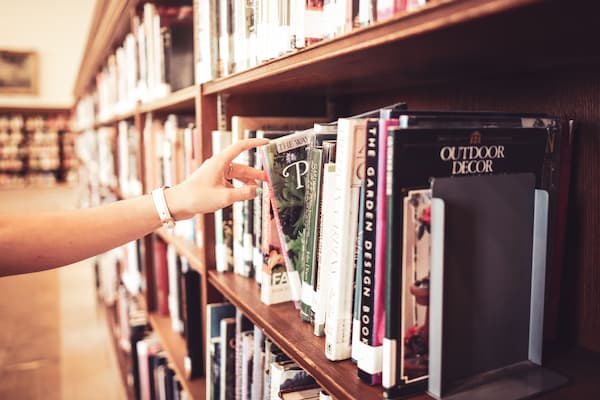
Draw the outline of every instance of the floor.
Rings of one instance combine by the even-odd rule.
[[[46,400],[63,399],[126,399],[119,375],[115,355],[112,348],[103,307],[98,301],[95,293],[93,260],[85,260],[76,264],[49,271],[18,276],[0,278],[0,399],[42,399]],[[23,211],[41,211],[47,209],[68,209],[77,207],[77,192],[67,187],[40,189],[0,189],[0,212]]]

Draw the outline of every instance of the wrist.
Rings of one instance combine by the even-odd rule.
[[[175,221],[177,221],[190,218],[193,214],[185,205],[186,198],[179,193],[178,186],[167,188],[164,191],[166,202],[170,212]]]

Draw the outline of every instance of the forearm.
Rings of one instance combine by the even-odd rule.
[[[6,215],[0,217],[0,276],[39,271],[69,264],[103,252],[143,236],[157,229],[161,224],[150,194],[136,198],[120,201],[98,207],[73,211],[40,214]]]

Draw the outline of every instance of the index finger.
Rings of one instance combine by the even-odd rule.
[[[222,151],[219,156],[223,158],[225,163],[230,163],[241,153],[252,148],[270,143],[268,139],[258,138],[254,138],[250,139],[241,140],[229,146]]]

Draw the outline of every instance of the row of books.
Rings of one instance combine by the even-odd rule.
[[[206,356],[207,369],[206,380],[206,400],[226,400],[235,399],[250,400],[323,399],[329,398],[312,377],[285,354],[261,331],[260,327],[254,325],[237,309],[231,303],[215,303],[207,305]]]
[[[77,117],[81,123],[89,125],[91,121],[106,121],[117,115],[133,111],[138,104],[164,97],[171,92],[194,85],[193,32],[192,6],[190,1],[188,5],[167,5],[148,3],[143,4],[140,12],[134,17],[131,32],[127,34],[121,46],[116,49],[115,53],[110,55],[104,68],[96,75],[96,107],[88,105],[89,98],[85,100],[86,103],[76,110],[84,115]],[[91,117],[90,112],[95,113]]]
[[[262,227],[271,226],[269,206],[279,242],[260,249],[263,257],[262,293],[274,275],[267,278],[274,248],[287,273],[288,295],[298,309],[301,318],[315,325],[315,334],[326,336],[324,353],[331,361],[352,358],[357,362],[360,377],[370,384],[382,384],[391,397],[409,387],[424,387],[428,378],[429,333],[428,308],[430,269],[430,178],[530,172],[534,174],[536,188],[546,190],[550,197],[547,287],[551,297],[557,294],[564,253],[563,248],[573,126],[571,121],[540,114],[522,114],[413,111],[399,104],[358,116],[340,119],[332,123],[315,123],[313,128],[303,131],[265,131],[255,133],[272,139],[259,153],[269,178],[266,201],[254,201],[253,209],[260,208]],[[235,229],[262,235],[262,240],[243,239],[242,244],[265,241],[265,232],[251,229],[261,224],[249,223],[250,213],[237,215],[233,210],[231,224],[234,236],[231,242],[217,242],[217,246],[225,245],[233,256],[233,270],[244,275],[244,270],[235,269],[235,261],[250,259],[247,247],[236,245]],[[217,239],[228,230],[216,215]],[[217,268],[232,270],[217,255]],[[548,309],[549,321],[557,310]]]
[[[134,378],[134,386],[136,399],[145,400],[185,400],[190,398],[184,389],[179,378],[176,374],[173,366],[162,346],[159,339],[151,332],[149,333],[145,332],[145,321],[140,324],[133,327],[131,342],[135,347],[135,351],[132,352],[132,375]]]
[[[157,313],[170,317],[172,330],[183,337],[186,343],[186,358],[185,365],[187,378],[191,379],[201,376],[204,370],[203,345],[200,339],[202,335],[202,319],[200,274],[192,268],[186,258],[178,254],[174,247],[156,236],[153,240],[153,270],[155,293],[154,291]]]
[[[120,46],[109,56],[105,65],[97,75],[95,93],[81,97],[76,108],[76,125],[81,129],[91,128],[97,120],[102,122],[134,110],[139,102],[143,103],[166,96],[170,92],[242,71],[324,39],[350,32],[354,28],[385,20],[398,13],[413,10],[425,4],[425,0],[378,1],[364,0],[325,1],[285,0],[257,0],[250,2],[238,0],[197,0],[196,5],[196,30],[194,34],[193,8],[191,1],[172,5],[144,3],[133,20],[132,31],[128,33]],[[194,53],[194,35],[198,44]]]
[[[166,399],[187,399],[188,397],[160,341],[149,325],[146,310],[141,308],[136,294],[131,292],[131,280],[126,277],[127,269],[121,264],[127,261],[127,256],[109,253],[102,256],[102,260],[98,265],[99,288],[98,294],[108,307],[109,317],[114,319],[112,333],[119,348],[117,350],[122,354],[118,357],[126,360],[126,365],[127,384],[135,399],[155,400]],[[108,286],[113,287],[107,292]],[[116,310],[112,314],[109,310]]]
[[[152,113],[147,113],[144,125],[143,135],[145,150],[145,166],[144,177],[147,187],[154,188],[165,186],[172,186],[182,181],[193,172],[195,167],[199,162],[198,137],[193,116],[170,114],[163,119],[155,117]]]
[[[147,312],[141,305],[138,299],[146,283],[142,276],[142,262],[144,250],[144,240],[138,239],[104,253],[96,257],[96,276],[97,294],[109,310],[115,310],[108,317],[114,319],[112,333],[122,355],[127,361],[127,381],[135,398],[148,400],[171,399],[184,399],[188,397],[160,341],[149,325]],[[181,313],[181,305],[171,298],[176,294],[173,289],[167,300],[162,298],[162,277],[156,281],[159,312],[171,315],[172,326],[175,331],[182,335],[189,333],[193,335],[198,346],[188,354],[187,369],[190,378],[198,376],[202,365],[201,348],[201,341],[198,340],[200,319],[200,300],[197,294],[196,307],[189,307],[191,317]],[[163,260],[157,257],[161,254],[155,253],[155,273],[160,276],[163,272]],[[196,281],[182,291],[188,294],[188,299],[193,300],[193,291],[197,292],[199,285]],[[181,264],[181,260],[177,259],[173,249],[169,247],[169,262]],[[166,244],[157,242],[157,246],[161,244],[166,248]],[[170,280],[176,284],[176,277]],[[168,301],[166,305],[161,302]]]
[[[282,0],[256,0],[249,2],[238,0],[198,0],[197,5],[197,39],[198,45],[196,57],[197,70],[196,75],[197,83],[203,83],[224,76],[251,68],[266,61],[303,48],[326,38],[332,38],[348,32],[355,28],[387,19],[400,12],[412,10],[424,4],[424,0],[393,1],[349,0],[328,1]]]

